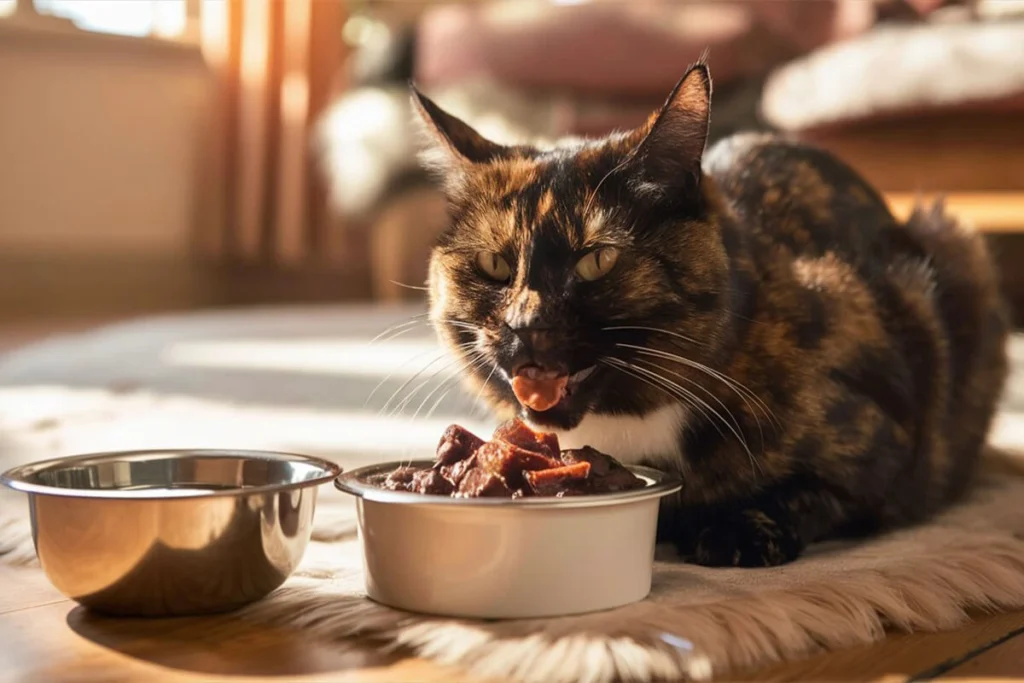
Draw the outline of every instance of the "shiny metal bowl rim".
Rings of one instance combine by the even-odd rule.
[[[658,498],[680,491],[683,484],[681,476],[648,467],[629,465],[623,465],[636,475],[647,480],[648,484],[645,488],[618,492],[562,497],[487,498],[483,497],[457,498],[447,496],[388,490],[366,482],[367,477],[387,473],[399,467],[429,468],[434,464],[434,460],[404,460],[377,464],[355,469],[341,475],[335,479],[335,488],[349,494],[373,502],[412,505],[443,505],[515,509],[564,508],[575,508],[609,506]]]
[[[97,452],[37,461],[12,468],[0,475],[0,484],[17,491],[29,494],[81,498],[119,500],[175,500],[193,498],[228,497],[279,492],[321,485],[336,478],[344,469],[335,463],[317,457],[287,452],[241,449],[208,449],[170,448]],[[247,487],[243,486],[209,490],[197,489],[86,489],[49,486],[28,481],[31,476],[48,469],[61,469],[71,466],[117,460],[143,461],[149,459],[172,458],[184,456],[195,458],[220,458],[229,457],[259,461],[296,462],[320,468],[325,473],[311,479]]]

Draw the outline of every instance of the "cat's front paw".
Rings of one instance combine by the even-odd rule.
[[[797,558],[804,548],[795,526],[779,516],[771,515],[759,509],[742,509],[719,518],[698,532],[692,551],[693,560],[700,565],[715,567],[769,567],[787,563]]]

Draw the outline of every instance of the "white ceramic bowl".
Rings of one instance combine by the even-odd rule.
[[[502,619],[548,617],[609,609],[642,600],[650,593],[660,499],[681,489],[679,478],[649,468],[628,466],[633,473],[647,481],[647,487],[625,492],[557,498],[457,498],[391,491],[366,483],[366,479],[402,466],[430,467],[432,460],[385,463],[354,470],[335,479],[336,488],[357,497],[358,529],[364,552],[366,590],[370,598],[385,605],[414,612],[465,618]]]

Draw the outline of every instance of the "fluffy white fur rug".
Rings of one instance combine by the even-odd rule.
[[[562,619],[484,622],[432,618],[396,611],[368,601],[363,594],[360,548],[356,540],[335,545],[316,544],[299,574],[270,599],[247,609],[242,618],[297,628],[327,638],[365,637],[386,645],[407,647],[427,658],[462,667],[482,678],[503,675],[530,682],[707,679],[743,669],[880,640],[887,630],[932,631],[956,628],[969,619],[968,610],[999,610],[1024,607],[1024,507],[1018,502],[1024,494],[1024,479],[992,478],[976,492],[975,498],[927,526],[895,533],[866,543],[817,548],[811,555],[788,567],[759,571],[707,569],[680,563],[665,555],[657,563],[653,591],[647,601],[611,611]]]

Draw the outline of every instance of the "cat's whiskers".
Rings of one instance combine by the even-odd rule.
[[[394,391],[379,411],[380,414],[384,414],[396,397],[401,393],[424,372],[436,363],[449,356],[447,352],[442,351],[437,356],[404,382],[399,388]],[[470,341],[456,346],[459,349],[467,349],[474,345]],[[454,364],[450,363],[434,373],[431,378],[435,376],[439,372]],[[399,408],[404,406],[415,392],[413,392]],[[389,414],[395,414],[392,410]]]
[[[437,399],[433,404],[424,419],[429,419],[444,398],[449,393],[451,384],[460,378],[460,373],[469,372],[475,367],[477,363],[482,363],[485,359],[480,351],[473,348],[476,344],[470,343],[465,343],[457,346],[460,350],[469,352],[466,359],[456,357],[443,367],[436,371],[426,380],[416,387],[410,395],[403,399],[389,415],[389,417],[394,417],[404,408],[415,394],[441,372],[455,364],[460,363],[459,369],[448,378],[439,383],[421,402],[416,411],[410,418],[410,422],[415,421],[420,411],[433,394],[446,385],[450,386]],[[411,457],[408,461],[410,467],[412,463]]]
[[[458,359],[453,359],[436,370],[416,386],[393,406],[391,410],[387,413],[388,417],[395,417],[401,413],[410,403],[413,399],[423,388],[429,384],[441,373],[449,369],[458,363]]]
[[[732,423],[727,423],[719,412],[709,407],[713,414],[721,420],[733,435],[737,438],[751,463],[752,473],[756,477],[757,473],[765,476],[764,468],[750,447],[746,437],[735,415],[719,400],[715,397],[727,415],[732,419]],[[763,454],[764,446],[763,432],[761,432],[762,452]],[[672,372],[667,369],[660,366],[654,365],[658,368],[667,372]],[[759,429],[760,431],[760,423],[758,422]]]
[[[724,403],[712,392],[701,384],[686,376],[679,372],[668,369],[661,366],[657,366],[662,370],[700,389],[717,402],[729,415],[733,417],[736,427],[740,429],[739,423]],[[766,443],[764,437],[763,427],[759,416],[755,409],[743,394],[738,392],[727,384],[724,385],[730,388],[743,401],[749,411],[757,426],[761,443],[762,450],[764,450]],[[639,354],[647,357],[662,358],[661,355],[637,351]]]
[[[396,397],[401,393],[426,370],[436,363],[446,358],[448,354],[441,352],[410,377],[390,395],[378,412],[379,414],[383,414],[387,413],[389,407]]]
[[[379,341],[387,341],[403,334],[418,325],[423,324],[427,324],[426,316],[430,315],[425,313],[414,316],[407,320],[389,327],[369,341],[369,345],[373,345]]]
[[[395,399],[429,368],[446,357],[449,353],[442,351],[394,391],[377,413],[394,415],[406,407],[420,390],[440,373],[454,365],[454,361],[437,370],[425,381],[418,385],[389,411]],[[428,313],[415,316],[411,319],[390,327],[372,340],[371,344],[390,334],[387,340],[391,340],[413,329],[419,324],[431,324]],[[439,318],[436,322],[444,323],[460,329],[476,332],[480,331],[480,327],[469,322],[447,318]],[[391,372],[379,382],[370,393],[363,405],[368,405],[379,390],[398,370]],[[454,345],[457,351],[474,351],[476,340]],[[432,351],[428,350],[415,355],[401,364],[403,367],[410,362]],[[452,379],[457,379],[458,374],[454,373]]]
[[[674,400],[681,401],[682,399],[667,389],[645,378],[632,370],[630,364],[615,357],[598,357],[597,362],[619,371],[629,376],[639,380],[668,395]]]
[[[437,408],[443,400],[450,392],[453,387],[452,383],[460,378],[456,375],[445,382],[449,385],[441,394],[428,411],[424,419],[429,420]],[[471,371],[475,366],[467,366],[463,371]]]
[[[778,419],[767,405],[755,392],[736,380],[704,364],[686,357],[659,349],[655,349],[631,344],[617,343],[617,347],[631,350],[641,354],[673,361],[703,373],[721,382],[735,392],[753,413],[755,408],[751,405],[751,401],[762,411],[773,427],[777,429],[779,425]]]
[[[485,333],[484,328],[480,326],[460,320],[445,319],[441,319],[437,321],[446,324],[459,330],[462,330],[474,333],[478,341]]]
[[[458,329],[467,330],[475,332],[479,332],[480,328],[476,326],[470,324],[458,322],[449,322],[445,324],[447,324]]]
[[[634,359],[634,363],[641,363],[650,369],[660,371],[668,374],[704,392],[709,398],[717,403],[725,414],[729,416],[737,430],[742,430],[740,423],[728,406],[711,391],[698,382],[678,372],[672,370],[652,361],[644,359]]]
[[[402,362],[399,367],[389,373],[376,384],[365,400],[363,405],[364,409],[370,402],[380,388],[391,379],[398,370],[404,367],[413,361],[436,350],[431,349],[427,349],[416,354]],[[444,356],[444,352],[438,353],[438,359]]]
[[[632,364],[615,357],[600,357],[598,362],[640,381],[667,395],[672,399],[696,410],[702,415],[707,416],[700,407],[694,404],[685,396],[678,393],[663,382],[648,377],[641,373],[642,369],[637,367]],[[712,421],[712,426],[725,438],[724,432]]]
[[[732,389],[739,394],[743,392],[759,405],[769,420],[773,420],[774,416],[764,402],[757,394],[741,383],[724,374],[717,371],[697,361],[656,349],[631,345],[623,345],[629,348],[642,349],[652,353],[664,353],[676,360],[708,374],[728,385],[734,385]],[[624,330],[637,330],[648,331],[661,334],[699,346],[706,346],[703,342],[686,335],[670,330],[649,326],[615,326],[602,328],[603,331]]]
[[[436,322],[466,329],[470,329],[474,331],[479,331],[483,328],[478,325],[462,320],[450,318],[437,318]]]
[[[460,379],[460,373],[466,373],[472,371],[487,361],[486,357],[480,350],[472,350],[467,357],[467,361],[460,367],[459,371],[439,384],[421,403],[416,412],[409,420],[414,421],[418,415],[419,411],[434,392],[448,384],[448,386],[435,401],[423,419],[429,420],[437,408],[450,391],[453,383]]]
[[[411,421],[415,421],[422,409],[434,394],[446,386],[450,387],[441,396],[438,400],[438,404],[442,397],[448,393],[452,384],[460,379],[462,374],[470,372],[486,363],[486,357],[479,350],[475,350],[468,354],[465,360],[461,359],[455,359],[461,362],[460,367],[449,377],[439,382],[437,386],[426,395],[411,418]],[[432,413],[437,404],[436,402],[430,412]]]
[[[619,358],[607,357],[622,369],[629,369],[634,377],[640,379],[649,378],[653,382],[657,383],[658,387],[675,399],[682,402],[699,412],[701,416],[710,421],[711,417],[704,408],[697,401],[695,396],[689,391],[651,371]],[[712,420],[713,426],[724,439],[725,435]]]
[[[394,280],[389,279],[388,282],[396,286],[412,290],[428,292],[430,288],[423,286],[419,286],[411,285]]]
[[[758,407],[776,432],[781,425],[773,411],[755,392],[745,385],[723,373],[697,361],[686,359],[687,365],[716,379],[732,389],[750,409],[755,412],[747,401],[748,397],[754,406]]]
[[[486,390],[490,381],[498,367],[497,363],[494,363],[484,382],[481,386],[474,400],[474,405],[480,405],[484,391]],[[483,360],[487,360],[486,355]]]
[[[672,372],[648,360],[643,361],[646,367],[642,368],[631,361],[629,365],[635,370],[665,383],[703,409],[702,414],[708,417],[709,413],[720,420],[725,427],[732,433],[743,447],[744,451],[753,459],[754,456],[736,417],[726,408],[724,403],[719,402],[726,414],[732,419],[731,423],[720,413],[712,407],[712,405],[678,383],[669,379],[657,371]],[[627,361],[620,358],[623,363]]]
[[[443,318],[439,318],[437,322],[448,324],[452,326],[481,334],[487,332],[483,327],[459,319]],[[473,410],[475,415],[477,410],[481,407],[480,398],[488,383],[497,369],[496,365],[488,376],[477,397],[474,401]],[[486,405],[482,407],[486,412]]]
[[[457,379],[465,369],[464,359],[459,357],[454,357],[448,363],[434,371],[431,375],[421,382],[398,403],[389,413],[390,416],[396,416],[405,409],[419,392],[421,390],[433,381],[441,374],[457,365],[459,366],[447,377],[442,377],[439,383],[442,384],[451,380]],[[433,394],[433,389],[428,396]],[[464,347],[462,351],[468,351]]]
[[[589,216],[590,208],[598,192],[605,181],[622,168],[626,166],[635,156],[631,153],[625,157],[622,161],[605,174],[597,184],[589,196],[585,204],[581,215],[585,217]]]
[[[674,337],[685,341],[696,346],[707,346],[704,342],[680,333],[655,327],[645,326],[627,326],[622,326],[603,327],[601,331],[612,331],[625,330],[646,331],[659,333]]]
[[[736,438],[747,455],[751,464],[752,472],[756,477],[758,472],[764,473],[763,468],[748,446],[745,437],[728,422],[724,417],[705,402],[688,390],[656,373],[618,358],[610,357],[605,357],[604,361],[611,361],[610,365],[631,376],[661,390],[665,393],[699,411],[701,415],[708,419],[712,427],[725,439],[725,434],[718,426],[716,422],[708,416],[704,409],[708,410],[723,423]],[[703,405],[698,405],[695,401]]]
[[[429,314],[420,314],[388,328],[373,338],[368,344],[370,346],[378,342],[383,342],[390,341],[416,328],[417,325],[424,325],[429,323],[425,318]],[[369,394],[364,402],[364,408],[368,405],[377,392],[397,371],[397,369],[389,373],[382,379],[377,384]],[[427,350],[413,356],[402,363],[399,368],[403,367],[408,363],[431,351]]]
[[[450,386],[442,392],[438,398],[433,404],[424,417],[425,420],[429,420],[444,399],[450,392],[453,387]]]

